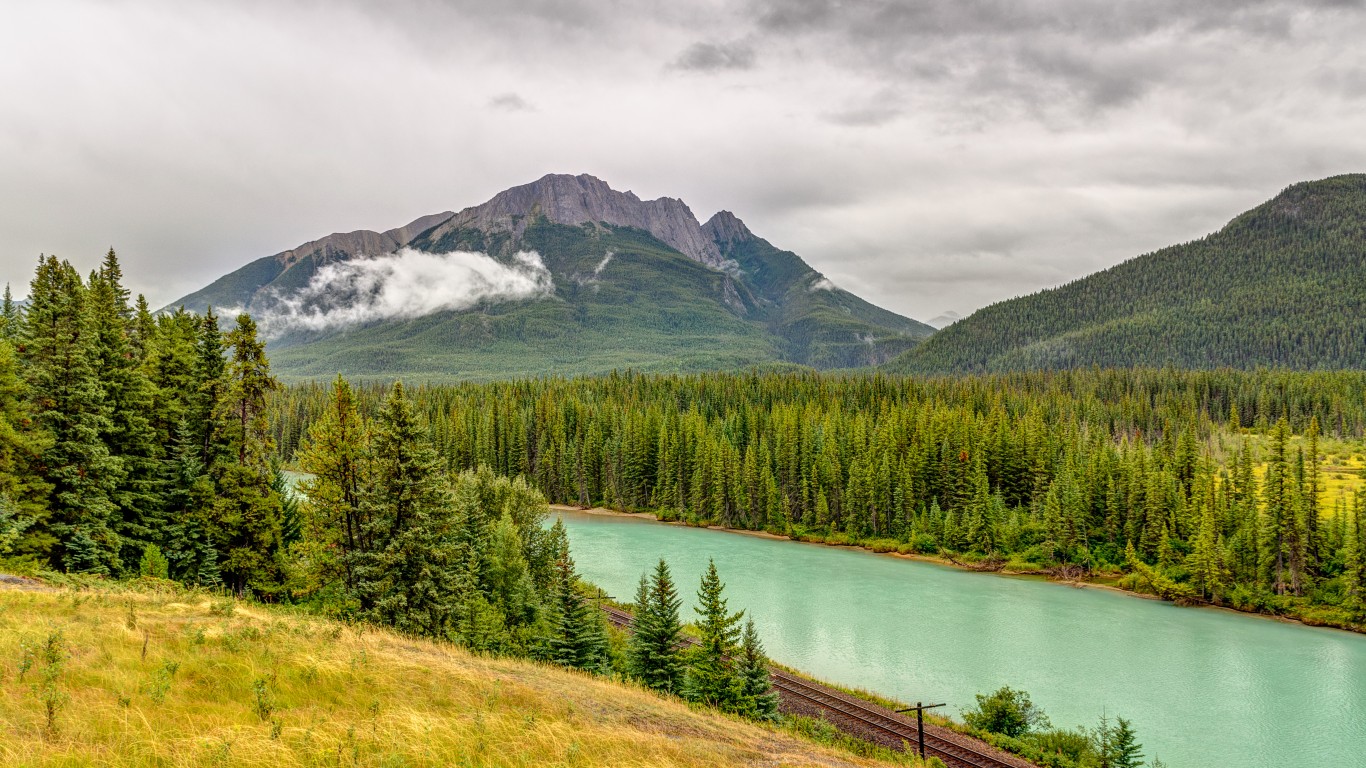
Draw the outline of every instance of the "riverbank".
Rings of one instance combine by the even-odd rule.
[[[637,518],[668,525],[699,528],[775,540],[783,540],[834,548],[857,549],[873,554],[929,563],[960,570],[1024,579],[1038,579],[1084,589],[1104,590],[1147,600],[1170,602],[1186,607],[1201,608],[1256,617],[1289,624],[1334,629],[1357,634],[1366,634],[1366,624],[1336,619],[1326,614],[1330,609],[1317,613],[1301,611],[1293,615],[1241,609],[1235,606],[1204,601],[1171,601],[1160,595],[1136,590],[1100,579],[1114,579],[1113,575],[1085,576],[1078,578],[1059,577],[1045,569],[1016,570],[1003,567],[986,567],[944,556],[884,549],[861,542],[828,542],[818,537],[804,536],[797,537],[765,531],[738,529],[717,525],[697,525],[684,521],[663,519],[653,512],[627,512],[601,507],[586,508],[572,505],[550,504],[552,510],[594,515]]]

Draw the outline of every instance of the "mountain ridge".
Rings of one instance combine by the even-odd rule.
[[[285,378],[346,375],[378,378],[413,373],[428,378],[542,375],[548,372],[601,373],[623,367],[667,372],[791,364],[820,368],[860,367],[886,362],[933,332],[931,327],[875,306],[834,286],[793,252],[780,250],[756,235],[734,214],[722,210],[701,224],[684,201],[666,197],[645,201],[590,175],[549,174],[455,213],[431,214],[396,230],[335,234],[250,263],[171,305],[202,312],[209,306],[247,310],[260,315],[267,330],[274,310],[287,304],[292,311],[315,311],[320,279],[364,273],[365,290],[350,282],[339,295],[368,297],[376,290],[372,272],[393,268],[408,254],[459,255],[487,282],[516,279],[535,269],[550,291],[479,298],[426,315],[275,334],[271,355]]]
[[[886,366],[892,372],[932,374],[1071,368],[1080,366],[1277,367],[1308,369],[1361,367],[1366,359],[1366,203],[1366,174],[1346,174],[1290,185],[1273,198],[1232,218],[1226,226],[1204,237],[1142,255],[1058,287],[992,304],[949,326]]]

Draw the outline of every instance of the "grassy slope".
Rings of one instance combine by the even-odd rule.
[[[1366,175],[1356,174],[1297,184],[1268,202],[1234,219],[1224,229],[1200,240],[1151,253],[1061,287],[989,306],[954,324],[888,366],[891,371],[914,373],[973,372],[1087,366],[1173,365],[1196,368],[1278,366],[1297,368],[1355,368],[1366,358],[1366,205]]]
[[[476,657],[452,647],[192,593],[29,591],[0,588],[0,765],[232,765],[539,766],[875,765],[879,764],[731,718],[700,712],[633,687],[533,663]],[[72,650],[56,688],[68,699],[57,715],[56,732],[47,736],[34,686],[43,678],[41,661],[18,680],[21,644],[40,642],[58,629]],[[256,681],[262,681],[273,710],[264,719],[257,714]]]

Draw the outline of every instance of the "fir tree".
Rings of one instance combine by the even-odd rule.
[[[1114,725],[1110,724],[1108,717],[1102,715],[1099,727],[1095,733],[1095,743],[1099,768],[1139,768],[1144,765],[1142,750],[1142,745],[1138,743],[1131,722],[1121,717],[1117,718]]]
[[[699,643],[692,651],[685,687],[685,696],[689,699],[727,710],[735,710],[738,704],[740,685],[733,660],[740,637],[739,623],[743,616],[743,611],[732,614],[727,610],[727,601],[723,596],[724,584],[720,579],[713,561],[709,561],[708,569],[702,578],[698,594],[698,605],[694,608],[701,618],[698,623]]]
[[[361,535],[373,544],[358,560],[354,577],[362,611],[371,619],[406,632],[437,637],[446,636],[458,607],[461,571],[466,563],[453,539],[455,518],[452,494],[437,457],[401,383],[396,383],[375,421],[372,441],[373,475],[361,501],[365,521]]]
[[[738,710],[749,717],[761,720],[776,720],[778,715],[778,695],[773,689],[767,659],[752,619],[746,621],[741,641],[738,672],[740,680]]]
[[[214,485],[200,461],[201,450],[196,438],[186,421],[182,419],[168,448],[167,457],[163,460],[162,483],[167,523],[162,539],[170,577],[189,584],[212,586],[221,583],[221,574],[217,566],[218,553],[210,534],[209,510],[213,507]]]
[[[339,376],[334,383],[327,409],[312,425],[297,455],[300,469],[311,476],[300,485],[305,499],[301,509],[302,540],[299,549],[307,592],[354,592],[356,585],[354,571],[357,558],[370,551],[361,510],[361,496],[369,474],[369,425],[358,411],[350,385]]]
[[[111,248],[100,270],[91,280],[89,294],[94,340],[95,375],[102,384],[109,415],[102,438],[110,454],[122,467],[118,483],[112,490],[111,499],[118,508],[116,530],[121,540],[122,570],[135,571],[142,552],[163,526],[161,515],[163,501],[158,494],[157,479],[161,446],[151,425],[153,392],[130,339],[132,311],[127,304],[128,291],[121,285],[121,272],[116,255]]]
[[[629,641],[627,652],[627,667],[629,673],[648,687],[663,692],[676,694],[681,692],[685,669],[685,662],[682,648],[682,627],[679,612],[682,602],[673,583],[668,564],[661,558],[651,577],[642,576],[633,622],[633,633]]]
[[[30,299],[23,326],[24,372],[37,427],[53,437],[39,462],[45,479],[52,487],[50,533],[59,541],[52,554],[54,562],[71,570],[109,573],[118,569],[119,539],[114,529],[117,509],[109,498],[123,476],[123,467],[100,438],[109,431],[109,411],[97,373],[95,342],[86,289],[72,265],[47,256],[41,260],[30,289]]]
[[[10,285],[7,281],[3,293],[3,300],[0,300],[0,337],[12,343],[18,340],[22,331],[21,324],[22,316],[18,306],[14,301],[12,297]]]
[[[57,543],[49,530],[47,495],[52,487],[40,477],[41,458],[51,443],[47,434],[35,430],[26,387],[18,375],[16,362],[11,345],[4,338],[0,338],[0,499],[4,503],[12,537],[7,546],[9,553],[44,555]]]
[[[200,460],[206,468],[214,468],[227,453],[221,432],[225,429],[220,401],[225,397],[228,384],[224,339],[219,327],[219,321],[210,307],[200,320],[195,345],[195,354],[193,370],[194,390],[189,399],[189,420],[196,433],[201,452]]]
[[[273,443],[266,415],[266,397],[280,386],[270,374],[263,343],[257,339],[255,322],[243,313],[228,339],[233,351],[227,378],[228,384],[215,417],[224,425],[221,434],[228,457],[210,469],[216,480],[217,499],[212,510],[213,533],[225,580],[239,595],[249,588],[263,595],[273,595],[281,589],[280,561],[282,500],[274,488],[271,461]]]
[[[564,666],[599,673],[607,671],[607,645],[601,612],[579,593],[573,559],[566,553],[556,562],[556,597],[557,619],[549,645],[551,660]]]

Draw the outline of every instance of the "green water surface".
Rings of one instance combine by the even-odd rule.
[[[1289,624],[1211,609],[1192,609],[1116,593],[972,572],[861,551],[661,524],[642,519],[563,513],[574,557],[582,575],[625,602],[632,598],[640,575],[663,556],[671,564],[690,621],[697,581],[711,556],[727,584],[730,605],[753,616],[771,657],[827,680],[871,690],[905,701],[947,702],[954,717],[974,703],[973,695],[1006,685],[1027,690],[1057,726],[1093,726],[1103,712],[1133,720],[1149,760],[1155,755],[1172,768],[1366,767],[1366,636]]]

